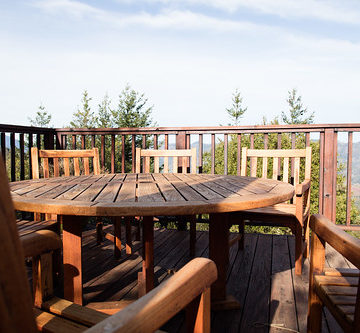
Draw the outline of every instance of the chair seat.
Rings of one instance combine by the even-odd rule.
[[[43,303],[42,309],[34,308],[37,326],[40,331],[46,330],[46,332],[81,332],[109,317],[109,315],[71,302],[66,300],[54,297],[48,301]]]
[[[345,327],[347,326],[351,327],[354,322],[355,307],[359,280],[359,270],[355,269],[325,269],[325,275],[314,275],[314,286],[317,293],[320,298],[337,320],[342,323]]]
[[[257,216],[262,215],[266,215],[285,216],[289,216],[287,217],[295,216],[296,210],[296,205],[294,204],[287,204],[281,203],[283,204],[278,204],[271,206],[260,208],[245,210],[241,212],[244,216],[249,216],[253,214],[256,214]]]
[[[36,221],[24,220],[17,220],[16,223],[18,231],[20,237],[43,229],[53,230],[57,229],[59,223],[55,220]]]

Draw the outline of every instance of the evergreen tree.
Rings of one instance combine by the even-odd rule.
[[[241,93],[240,93],[237,88],[236,90],[233,94],[232,101],[232,105],[230,108],[226,108],[226,111],[230,117],[231,121],[228,125],[231,126],[239,126],[240,124],[240,120],[243,116],[246,111],[247,111],[247,107],[242,107],[243,99],[241,96]]]
[[[52,115],[45,110],[45,106],[43,106],[42,104],[38,107],[39,111],[36,112],[35,118],[28,117],[29,123],[30,121],[31,126],[42,127],[52,127],[50,124],[52,117]]]
[[[95,122],[95,118],[94,114],[91,110],[89,103],[92,99],[88,95],[87,89],[83,92],[83,96],[81,102],[82,104],[80,108],[78,107],[77,111],[73,113],[73,119],[70,123],[71,128],[94,128],[96,124]]]
[[[297,91],[294,87],[291,91],[288,91],[288,96],[287,101],[289,105],[289,116],[287,116],[285,112],[282,112],[282,119],[285,124],[309,124],[313,123],[314,116],[314,112],[307,116],[308,112],[307,108],[303,106],[302,102],[302,98],[301,96],[297,96]]]
[[[128,84],[120,94],[117,109],[111,110],[112,118],[112,123],[114,127],[127,128],[136,127],[134,128],[156,126],[151,117],[153,106],[148,106],[147,104],[148,100],[145,95],[136,91],[129,86]],[[125,138],[125,144],[124,148],[125,154],[125,172],[131,172],[132,158],[131,136],[127,135]],[[135,145],[138,147],[142,146],[142,136],[135,136]],[[148,147],[151,141],[147,140],[146,145]]]

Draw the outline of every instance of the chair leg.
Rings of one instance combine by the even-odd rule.
[[[309,290],[309,305],[307,323],[307,332],[310,333],[321,333],[322,327],[322,315],[323,303],[315,292],[314,289],[310,287]]]
[[[303,250],[303,242],[302,231],[302,227],[299,222],[297,222],[295,228],[295,274],[297,275],[301,275],[302,273],[302,268]]]
[[[96,230],[97,244],[101,244],[102,243],[104,239],[103,238],[103,222],[101,220],[97,219],[96,224]]]
[[[190,226],[190,257],[194,257],[195,255],[196,237],[196,215],[191,215],[193,216],[189,216]]]
[[[132,255],[132,240],[131,229],[131,225],[133,218],[131,217],[125,217],[125,221],[126,237],[126,254],[130,255],[131,253]]]
[[[239,239],[238,244],[238,248],[239,250],[243,250],[244,249],[244,245],[245,229],[245,221],[244,219],[240,219],[238,227],[239,227],[239,235],[243,236]]]
[[[121,217],[115,217],[114,219],[113,217],[114,231],[114,255],[117,259],[121,257]]]
[[[141,227],[140,229],[140,217],[135,217],[136,225],[135,239],[136,241],[140,241],[141,237],[140,232]]]
[[[310,233],[309,222],[309,218],[307,218],[304,222],[305,227],[304,234],[306,245],[304,252],[304,258],[308,258],[310,251],[310,239],[309,235]]]

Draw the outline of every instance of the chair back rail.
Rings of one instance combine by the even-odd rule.
[[[168,174],[169,170],[169,158],[172,157],[173,173],[178,173],[178,159],[182,157],[182,173],[187,173],[187,165],[190,165],[190,173],[195,174],[197,170],[196,157],[196,148],[188,149],[164,150],[157,150],[136,148],[136,166],[135,170],[137,174],[141,172],[141,158],[143,158],[143,172],[148,173],[150,172],[150,158],[154,158],[154,173],[160,173],[160,157],[164,158],[163,172]]]
[[[81,173],[80,164],[80,160],[82,160],[83,169],[82,173],[86,175],[90,174],[89,158],[92,158],[93,162],[93,173],[96,175],[100,174],[100,168],[99,155],[98,148],[94,148],[85,150],[40,150],[35,147],[31,147],[32,165],[32,177],[37,180],[40,176],[40,172],[39,159],[43,160],[42,161],[43,174],[44,178],[49,178],[50,176],[49,159],[52,159],[53,163],[53,175],[56,177],[60,176],[60,172],[59,159],[63,161],[64,176],[70,176],[70,159],[73,158],[74,175],[78,177]]]
[[[0,266],[0,279],[2,288],[0,288],[0,332],[36,332],[36,328],[32,308],[32,304],[30,290],[25,271],[23,250],[20,245],[19,237],[16,230],[14,208],[10,196],[7,175],[3,163],[2,158],[0,158],[0,251],[1,255]]]
[[[312,231],[309,288],[308,319],[308,332],[317,332],[321,331],[321,324],[322,306],[325,305],[330,311],[341,327],[347,332],[360,332],[360,283],[359,279],[360,259],[360,239],[356,238],[342,230],[323,215],[317,214],[310,217],[310,227]],[[330,245],[354,265],[359,270],[349,269],[331,269],[325,268],[325,247],[327,242]],[[354,293],[344,289],[350,286],[357,288]],[[349,304],[349,298],[354,298]],[[348,306],[347,310],[344,309]]]

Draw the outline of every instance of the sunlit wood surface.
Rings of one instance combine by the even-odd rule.
[[[306,332],[309,262],[305,262],[302,276],[294,276],[294,236],[289,236],[246,234],[244,251],[238,251],[237,246],[233,246],[230,251],[230,264],[227,283],[227,289],[241,304],[242,309],[212,313],[212,332],[278,332],[282,331],[269,325],[279,325],[297,331]],[[135,242],[133,255],[127,257],[123,248],[121,259],[115,260],[113,254],[113,243],[107,240],[101,245],[96,245],[96,233],[92,230],[85,232],[83,241],[84,249],[84,294],[85,302],[93,302],[109,300],[131,300],[137,298],[137,275],[142,266],[141,249],[141,242]],[[189,260],[188,249],[189,233],[162,229],[157,229],[155,233],[155,274],[157,282],[160,283],[175,271],[179,269]],[[197,232],[196,256],[208,256],[208,232]],[[331,267],[349,267],[349,263],[333,250],[327,249],[327,264]],[[184,315],[179,315],[166,325],[165,330],[172,332],[184,332]],[[323,320],[323,332],[338,332],[342,331],[327,311]],[[113,227],[108,225],[105,229]]]

